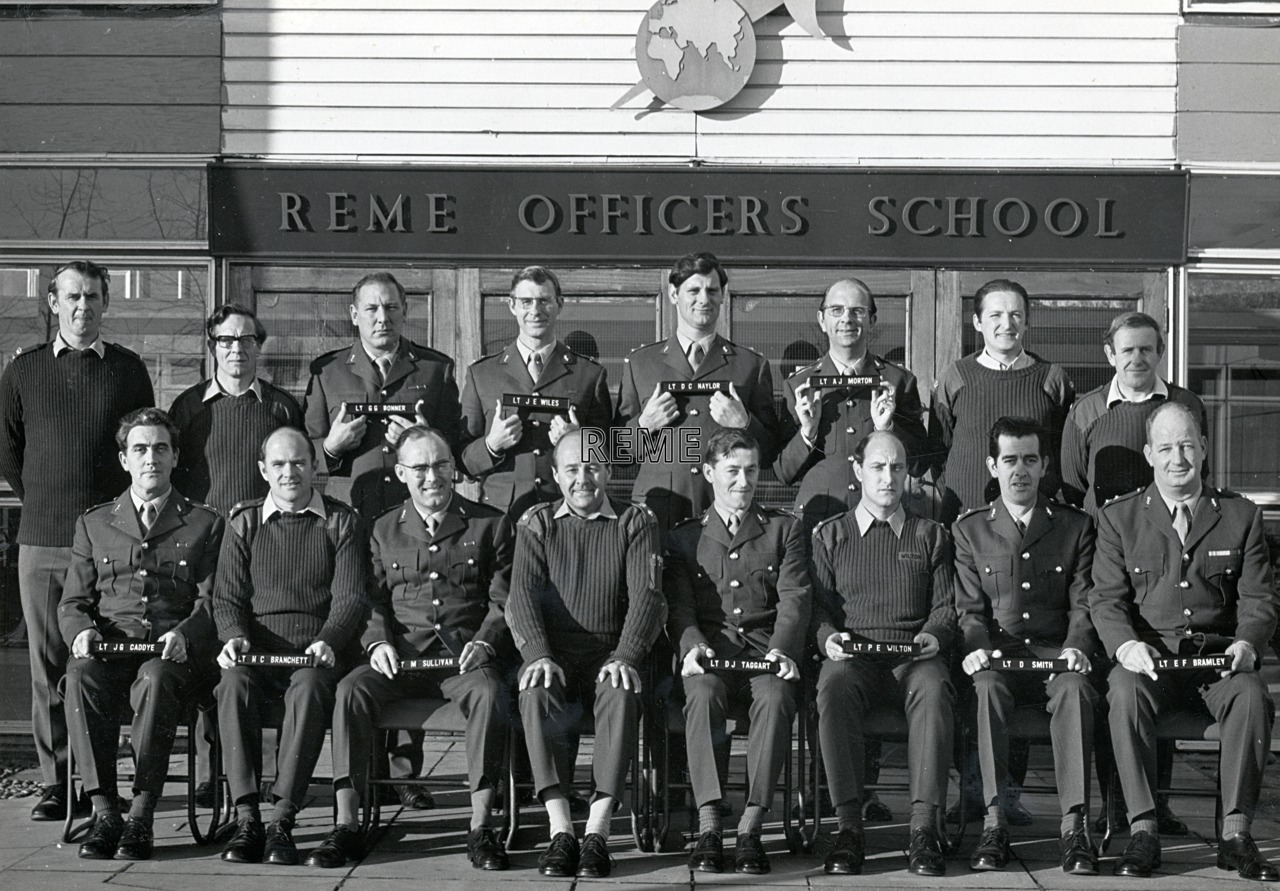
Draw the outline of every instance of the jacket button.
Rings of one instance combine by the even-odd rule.
[[[392,569],[399,569],[400,567],[398,563],[394,562],[393,562],[391,566]]]
[[[1023,581],[1020,587],[1024,590],[1030,590],[1031,586],[1030,582]]]
[[[541,426],[541,422],[540,421],[535,419],[530,422],[532,426],[537,427]]]
[[[1024,644],[1028,646],[1030,646],[1032,642],[1031,638],[1027,637],[1029,638],[1024,638]]]
[[[475,562],[474,558],[469,558],[467,561],[468,565],[470,565],[474,566]]]
[[[854,484],[850,484],[847,488],[851,491],[856,491],[858,485]]]
[[[984,567],[984,570],[986,574],[990,574],[992,571],[991,567],[989,565]]]
[[[739,555],[738,552],[732,552],[728,555],[730,559],[735,559],[733,560],[739,559]]]
[[[852,434],[856,432],[856,428],[851,426],[846,428],[846,433],[848,434]]]
[[[439,599],[433,599],[432,601],[432,605],[438,607],[441,605],[442,601]]]
[[[1193,610],[1189,608],[1184,608],[1183,613],[1185,616],[1190,617],[1193,615]]]
[[[1225,575],[1230,576],[1234,574],[1234,570],[1231,568],[1227,568],[1225,571]]]
[[[437,580],[439,577],[439,572],[434,570],[429,573],[428,578],[432,580]]]
[[[855,404],[851,400],[845,402],[845,406],[847,407],[851,407]]]
[[[1185,629],[1184,634],[1186,637],[1190,637],[1194,636],[1193,630],[1189,627]]]
[[[540,448],[535,448],[532,453],[537,457],[541,457],[545,451]]]
[[[382,448],[382,452],[385,454],[390,453],[391,450],[389,446],[384,445]]]
[[[145,541],[141,543],[141,547],[144,551],[145,550],[149,548],[149,543]],[[105,559],[104,557],[104,561],[105,563]]]
[[[1059,565],[1055,567],[1055,572],[1060,573],[1064,572],[1063,571],[1063,567]]]
[[[434,553],[438,551],[439,549],[438,545],[433,544],[428,547],[428,552]]]
[[[733,580],[728,584],[732,588],[737,588],[741,586],[741,582],[737,580]]]
[[[1186,580],[1182,580],[1184,581],[1179,582],[1179,588],[1186,589],[1190,588],[1190,582]]]
[[[1022,619],[1024,620],[1028,620],[1032,617],[1031,616],[1029,612],[1024,612],[1022,615]]]
[[[1028,560],[1031,556],[1029,552],[1023,552],[1021,556],[1022,560]]]
[[[699,473],[699,468],[695,467],[691,467],[690,470],[691,474],[695,474]]]
[[[388,391],[384,389],[384,390],[381,391],[381,395],[385,397],[385,396],[389,395]]]
[[[741,615],[743,611],[741,607],[735,607],[733,610],[733,614],[736,615]]]
[[[388,483],[392,481],[392,477],[388,475],[384,476],[384,482],[388,482]]]
[[[536,477],[534,480],[535,485],[542,485],[544,480],[540,477]]]
[[[137,574],[141,577],[145,577],[148,575],[148,571],[145,569],[140,569]]]
[[[441,630],[442,626],[441,624],[437,623],[434,626],[434,630],[438,631]]]
[[[700,410],[696,408],[692,408],[689,412],[689,416],[697,416],[700,414]]]
[[[1189,554],[1184,554],[1182,558],[1183,562],[1189,562],[1191,559],[1191,555]]]

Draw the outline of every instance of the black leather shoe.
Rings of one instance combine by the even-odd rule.
[[[62,785],[44,786],[40,799],[31,810],[31,821],[47,821],[64,820],[66,816],[66,804],[65,789]]]
[[[118,814],[98,815],[86,840],[80,845],[78,854],[81,859],[108,860],[114,857],[124,830],[124,819]]]
[[[396,793],[402,806],[411,810],[427,810],[434,809],[436,805],[433,797],[429,790],[420,786],[402,784],[394,787]]]
[[[1160,793],[1157,797],[1156,815],[1157,819],[1157,828],[1160,835],[1185,836],[1189,834],[1189,829],[1185,822],[1178,818],[1172,811],[1168,803],[1167,796]]]
[[[334,827],[318,847],[312,850],[305,862],[305,866],[329,869],[344,867],[348,861],[360,859],[362,852],[362,837],[360,831],[343,825],[339,825]]]
[[[477,869],[496,871],[508,869],[509,864],[507,855],[495,830],[486,826],[469,832],[467,838],[467,852],[472,866]]]
[[[264,851],[264,863],[276,865],[297,865],[299,861],[298,850],[291,835],[294,824],[292,819],[274,821],[267,827]]]
[[[221,858],[224,862],[254,864],[260,864],[263,860],[265,841],[265,828],[260,820],[242,820],[237,823],[235,832],[222,851]]]
[[[709,831],[700,834],[696,844],[689,858],[688,864],[690,869],[696,871],[714,873],[720,873],[723,869],[723,846],[721,832]]]
[[[562,832],[555,835],[546,849],[538,859],[539,870],[542,875],[554,877],[573,877],[577,875],[580,851],[578,842],[571,833]]]
[[[577,877],[596,878],[604,878],[609,876],[611,872],[612,860],[607,848],[607,838],[597,833],[589,833],[584,837],[581,847],[578,868],[576,872]]]
[[[737,838],[735,853],[735,872],[739,874],[758,875],[768,874],[771,870],[771,865],[759,834],[740,834]]]
[[[857,875],[861,873],[865,857],[865,833],[860,829],[846,829],[838,831],[832,850],[824,860],[824,870],[826,874],[849,875]]]
[[[864,814],[864,821],[877,823],[892,822],[894,818],[892,812],[887,805],[878,799],[872,799],[866,803]]]
[[[984,830],[977,845],[970,858],[970,869],[979,871],[1002,870],[1007,866],[1011,856],[1008,831],[1003,826]]]
[[[153,826],[151,822],[137,818],[130,817],[126,821],[123,832],[120,837],[115,855],[117,859],[136,861],[149,860],[152,856],[154,844]]]
[[[215,792],[213,783],[209,781],[203,781],[197,784],[195,791],[194,800],[197,807],[207,809],[213,808],[215,803]]]
[[[1080,828],[1062,836],[1059,841],[1061,866],[1064,873],[1072,875],[1097,875],[1099,871],[1098,854],[1084,829]]]
[[[1270,882],[1280,881],[1280,872],[1275,865],[1263,858],[1250,832],[1242,832],[1218,843],[1217,867],[1224,870],[1237,869],[1240,877],[1246,879]]]
[[[941,849],[941,843],[936,829],[930,828],[912,830],[908,851],[908,871],[915,875],[934,876],[943,876],[946,871],[946,861]]]
[[[1131,838],[1115,864],[1114,874],[1118,876],[1141,877],[1149,877],[1154,869],[1160,868],[1161,862],[1161,846],[1159,837],[1145,831],[1137,831]]]

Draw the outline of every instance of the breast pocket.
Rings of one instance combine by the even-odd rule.
[[[995,606],[1009,607],[1014,594],[1013,558],[1008,555],[976,555],[976,565],[981,581],[983,591]]]
[[[748,575],[751,590],[759,600],[759,606],[764,606],[773,600],[776,593],[778,578],[778,562],[763,561],[748,565]]]
[[[1218,589],[1225,603],[1232,603],[1238,598],[1238,582],[1243,569],[1243,558],[1241,554],[1237,554],[1217,555],[1206,558],[1205,567],[1205,576],[1209,585]]]
[[[1130,581],[1134,591],[1136,603],[1142,604],[1149,595],[1155,591],[1164,573],[1164,565],[1165,557],[1164,553],[1150,552],[1131,555],[1129,564],[1127,568]]]
[[[473,585],[478,581],[480,569],[477,556],[473,554],[456,554],[451,557],[451,564],[450,581],[457,586]]]
[[[412,596],[412,588],[416,586],[409,584],[417,577],[417,563],[418,555],[416,551],[404,551],[406,552],[383,553],[383,564],[387,587],[391,590],[394,600],[404,600]]]

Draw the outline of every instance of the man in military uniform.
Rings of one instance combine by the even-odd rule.
[[[1000,486],[1000,498],[987,507],[961,516],[953,526],[958,584],[956,606],[966,654],[961,666],[974,682],[977,738],[986,813],[983,835],[969,863],[974,870],[1004,869],[1010,859],[1009,838],[1001,803],[1003,784],[1009,758],[1008,719],[1016,705],[1044,703],[1050,715],[1056,781],[1062,814],[1060,837],[1061,866],[1066,874],[1097,875],[1097,854],[1088,836],[1089,775],[1097,694],[1090,681],[1091,656],[1097,656],[1097,642],[1089,618],[1088,601],[1094,545],[1093,525],[1086,513],[1047,500],[1037,489],[1050,459],[1048,435],[1033,420],[1022,418],[1000,418],[991,430],[988,467]],[[991,656],[1066,661],[1067,669],[1054,675],[1020,674],[991,669]]]
[[[1154,482],[1144,490],[1112,501],[1100,510],[1090,606],[1093,622],[1107,651],[1118,663],[1109,676],[1110,726],[1115,759],[1130,818],[1131,840],[1115,865],[1117,875],[1147,876],[1162,863],[1155,810],[1156,762],[1155,729],[1164,711],[1200,700],[1220,726],[1220,785],[1223,819],[1217,866],[1237,869],[1242,878],[1280,881],[1280,871],[1260,855],[1250,832],[1269,751],[1274,705],[1257,669],[1262,651],[1275,631],[1277,608],[1261,510],[1245,498],[1206,486],[1200,476],[1207,445],[1194,412],[1179,402],[1167,401],[1148,416],[1145,455],[1154,470]],[[1205,655],[1224,652],[1231,660],[1224,672],[1202,669],[1156,672],[1153,658]]]
[[[311,375],[304,401],[305,429],[326,462],[329,475],[327,494],[352,505],[369,522],[403,501],[407,490],[393,475],[395,441],[404,429],[418,422],[434,427],[455,447],[459,428],[459,399],[453,360],[438,351],[409,342],[402,334],[408,309],[407,297],[401,284],[390,273],[378,272],[363,277],[353,289],[350,317],[360,336],[357,344],[319,356],[311,365]],[[408,407],[405,413],[369,414],[351,410],[352,404],[401,403]]]
[[[824,295],[817,313],[818,324],[829,340],[829,351],[819,362],[800,369],[785,382],[784,391],[789,412],[782,450],[773,466],[779,481],[785,485],[801,484],[795,504],[809,528],[825,518],[853,508],[859,500],[860,487],[849,457],[856,443],[872,430],[893,430],[905,444],[910,462],[926,450],[927,438],[915,376],[911,372],[868,351],[877,320],[875,298],[864,283],[856,279],[843,279],[832,284]],[[857,389],[813,386],[814,377],[851,376],[878,378],[878,386]]]
[[[194,682],[212,672],[212,621],[208,602],[223,532],[223,521],[212,509],[189,500],[170,486],[178,431],[163,411],[147,407],[124,416],[116,434],[121,463],[129,472],[132,486],[113,501],[92,508],[78,520],[58,619],[72,657],[67,670],[67,714],[72,750],[95,809],[95,824],[79,851],[80,858],[144,860],[152,856],[154,808],[163,790],[176,729]],[[133,712],[131,742],[137,760],[132,799],[127,823],[119,812],[116,769],[119,715],[127,701]],[[95,659],[90,645],[102,640],[162,643],[162,655]]]
[[[552,472],[552,450],[566,431],[582,426],[606,430],[611,424],[612,406],[604,368],[557,340],[556,323],[565,303],[560,283],[554,272],[541,266],[528,266],[514,274],[507,304],[519,327],[518,337],[501,352],[486,356],[469,366],[463,398],[464,422],[462,460],[466,472],[482,482],[482,502],[519,518],[528,507],[560,497]],[[503,406],[503,396],[568,401],[568,408]]]
[[[729,276],[713,254],[704,252],[681,257],[669,273],[668,298],[677,309],[677,331],[667,339],[634,350],[625,361],[616,424],[629,428],[635,460],[642,461],[633,489],[633,500],[645,502],[657,516],[664,530],[694,516],[701,516],[711,502],[711,489],[697,464],[680,463],[680,455],[690,448],[695,456],[702,454],[707,436],[721,428],[743,429],[760,444],[762,462],[772,462],[777,434],[771,370],[761,354],[726,340],[716,330]],[[709,392],[695,387],[722,381],[728,389]],[[671,381],[684,386],[687,391],[674,393],[663,385]],[[645,432],[655,444],[647,450]]]
[[[306,864],[334,869],[359,856],[360,843],[358,809],[365,788],[374,728],[383,707],[403,698],[444,698],[457,702],[466,721],[467,765],[473,812],[466,846],[474,867],[491,870],[506,869],[507,858],[495,831],[487,826],[502,770],[509,702],[503,664],[512,654],[504,613],[514,546],[513,525],[503,512],[467,500],[453,490],[454,465],[449,446],[437,432],[416,425],[403,432],[397,450],[397,475],[409,488],[410,500],[379,518],[372,533],[373,613],[360,642],[369,661],[353,670],[338,686],[333,727],[334,781],[337,809],[335,829],[309,857]],[[457,658],[458,669],[411,674],[401,671],[402,659]]]
[[[812,601],[803,523],[789,513],[763,508],[753,502],[759,471],[759,446],[742,430],[720,429],[709,437],[702,471],[715,493],[713,505],[701,516],[677,526],[669,536],[664,581],[671,612],[670,635],[682,657],[687,746],[694,795],[699,808],[700,836],[689,862],[692,869],[718,873],[724,868],[719,803],[724,796],[719,778],[727,772],[728,741],[725,723],[731,703],[746,702],[750,707],[747,770],[751,785],[737,835],[735,873],[768,874],[771,865],[761,843],[761,828],[790,748],[791,729],[796,707],[796,690]],[[709,669],[707,659],[762,659],[777,665],[776,673],[751,676]]]

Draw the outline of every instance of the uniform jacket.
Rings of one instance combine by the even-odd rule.
[[[556,342],[548,355],[537,386],[533,384],[515,341],[502,351],[482,358],[468,367],[463,399],[462,463],[467,473],[482,481],[482,502],[517,517],[535,503],[554,500],[561,495],[552,475],[552,447],[549,434],[555,412],[520,410],[523,426],[521,440],[495,460],[484,440],[493,422],[496,406],[504,394],[570,398],[581,426],[608,430],[613,410],[604,367]]]
[[[802,659],[813,594],[807,567],[807,542],[802,522],[790,513],[753,505],[743,513],[736,535],[731,537],[719,513],[712,506],[702,516],[678,525],[669,535],[663,582],[670,609],[670,635],[681,657],[698,644],[708,644],[719,658],[734,658],[745,650],[758,657],[776,648],[795,660]]]
[[[1237,494],[1204,486],[1184,545],[1173,528],[1170,514],[1154,483],[1142,491],[1117,498],[1100,509],[1090,605],[1093,622],[1110,655],[1128,640],[1139,639],[1169,656],[1198,652],[1220,652],[1234,639],[1246,640],[1260,656],[1276,628],[1277,606],[1261,511],[1250,501]]]
[[[499,654],[512,652],[504,614],[514,549],[514,525],[502,512],[468,500],[455,492],[433,536],[429,536],[424,522],[411,500],[387,513],[374,524],[371,542],[372,568],[372,616],[360,642],[366,650],[380,642],[392,643],[401,658],[459,656],[466,643],[476,640],[489,644]]]
[[[795,389],[811,377],[838,374],[829,353],[819,362],[800,369],[785,381],[784,390],[788,414],[785,419],[782,450],[774,464],[775,475],[785,485],[801,484],[794,507],[816,521],[853,508],[859,501],[860,487],[853,470],[852,454],[858,442],[874,430],[870,396],[853,396],[847,390],[827,389],[822,390],[821,413],[812,448],[802,437],[796,406]],[[922,418],[922,408],[915,377],[911,372],[878,356],[869,354],[867,371],[878,373],[884,382],[893,386],[895,394],[894,431],[904,443],[909,460],[913,460],[927,450],[927,434]]]
[[[1097,653],[1097,642],[1089,615],[1088,601],[1095,544],[1093,522],[1081,511],[1055,503],[1040,495],[1024,534],[1019,532],[1002,499],[962,516],[953,525],[957,578],[956,604],[965,651],[1001,649],[1008,655],[1026,649],[1039,658],[1055,658],[1068,646],[1092,655]]]
[[[190,649],[203,660],[212,658],[218,645],[209,604],[225,523],[213,509],[190,500],[173,488],[166,503],[145,536],[128,489],[115,500],[93,507],[77,520],[73,548],[58,614],[60,630],[69,647],[82,631],[95,627],[107,640],[127,639],[154,642],[173,629],[182,633]]]
[[[778,424],[775,409],[771,372],[767,360],[756,351],[734,344],[717,334],[697,372],[693,372],[675,334],[668,339],[635,349],[624,361],[624,373],[620,391],[616,424],[637,430],[638,419],[659,381],[732,381],[750,417],[746,431],[760,443],[762,467],[773,461]],[[720,428],[710,415],[711,393],[676,397],[681,411],[669,429],[688,428],[695,430],[696,461],[681,462],[682,439],[672,433],[671,450],[655,460],[646,460],[637,440],[635,459],[641,462],[633,489],[633,500],[647,502],[666,529],[701,513],[711,504],[711,488],[701,475],[701,452],[708,436]]]
[[[323,441],[343,403],[423,402],[422,413],[432,427],[441,433],[452,448],[456,448],[459,429],[459,397],[452,358],[403,338],[385,384],[380,386],[378,371],[359,341],[346,348],[327,353],[313,361],[304,405],[307,433],[315,442],[317,458],[323,455],[330,475],[326,493],[353,506],[364,517],[374,519],[407,497],[407,489],[394,475],[395,453],[384,438],[387,423],[386,416],[369,415],[365,435],[357,448],[334,459],[323,453]]]

